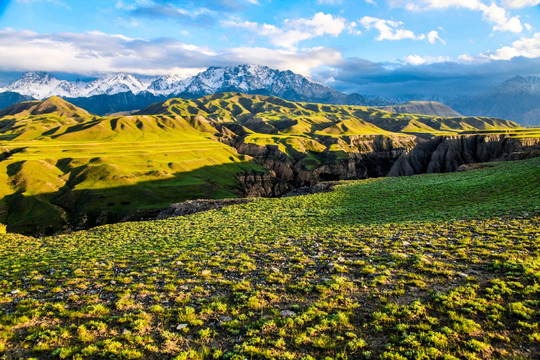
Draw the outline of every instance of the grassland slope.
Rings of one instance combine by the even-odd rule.
[[[9,358],[59,358],[200,359],[400,359],[511,358],[534,359],[540,348],[539,262],[540,220],[540,159],[522,161],[498,163],[465,172],[347,182],[330,193],[280,199],[257,199],[250,203],[174,219],[110,225],[67,235],[39,238],[5,235],[0,242],[0,272],[4,274],[0,294],[0,350]]]

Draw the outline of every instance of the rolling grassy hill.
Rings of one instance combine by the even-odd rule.
[[[0,162],[0,196],[5,207],[9,209],[4,222],[20,230],[40,224],[39,231],[61,228],[67,221],[66,216],[74,216],[73,221],[78,222],[87,214],[108,212],[122,216],[133,210],[166,208],[171,203],[193,198],[219,198],[236,196],[236,172],[261,169],[232,148],[214,139],[215,129],[178,117],[156,116],[96,117],[58,98],[52,98],[42,102],[31,102],[7,109],[8,114],[2,118],[2,150],[7,158]]]
[[[273,148],[290,160],[303,162],[298,166],[309,171],[350,158],[351,154],[374,152],[375,146],[391,151],[388,142],[403,150],[415,146],[415,135],[453,135],[466,131],[500,132],[521,130],[515,123],[502,120],[482,118],[445,118],[405,114],[394,114],[373,108],[289,102],[279,98],[235,93],[223,93],[192,100],[172,99],[152,105],[130,116],[95,116],[57,97],[17,104],[0,112],[0,207],[0,222],[7,224],[9,230],[27,233],[45,233],[64,229],[81,228],[144,215],[144,211],[163,209],[170,204],[188,199],[237,197],[243,193],[236,174],[266,171],[247,154]]]
[[[158,221],[114,224],[65,235],[35,238],[11,234],[2,236],[0,243],[0,351],[8,358],[141,359],[387,359],[480,359],[503,358],[534,359],[540,350],[539,260],[540,222],[540,161],[536,158],[523,161],[488,164],[466,172],[351,181],[336,187],[334,192],[281,199],[256,199],[252,202],[188,216]]]

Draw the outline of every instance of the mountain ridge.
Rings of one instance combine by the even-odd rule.
[[[475,97],[456,100],[449,103],[450,106],[463,114],[471,116],[480,115],[508,119],[519,123],[522,125],[540,125],[540,76],[517,76],[504,82],[486,93]]]
[[[24,100],[47,98],[52,95],[60,96],[72,103],[98,115],[139,110],[153,103],[176,97],[191,99],[220,92],[237,92],[280,97],[290,101],[300,101],[333,104],[373,106],[388,106],[387,111],[402,106],[398,112],[404,112],[443,116],[485,116],[512,120],[524,125],[540,125],[540,76],[517,76],[508,80],[484,94],[478,96],[444,101],[446,105],[438,105],[438,109],[428,106],[399,105],[388,99],[376,98],[367,98],[359,94],[345,94],[327,85],[315,82],[289,70],[281,71],[264,66],[252,65],[240,65],[224,67],[211,67],[195,75],[166,75],[154,78],[142,77],[127,73],[110,74],[93,81],[74,81],[60,80],[46,72],[29,72],[0,91],[0,109]]]
[[[410,101],[405,103],[384,106],[380,108],[386,111],[401,114],[405,113],[414,114],[418,114],[438,116],[449,117],[461,117],[462,115],[456,111],[442,103],[434,101]]]
[[[93,112],[103,115],[109,112],[129,111],[138,109],[125,103],[116,104],[114,99],[93,98],[104,95],[113,96],[121,94],[130,99],[129,103],[144,104],[139,109],[151,103],[174,97],[193,98],[223,92],[242,92],[248,94],[271,95],[280,97],[293,101],[303,101],[355,105],[383,105],[389,103],[381,99],[370,100],[359,94],[345,94],[327,85],[311,81],[305,77],[289,70],[283,71],[264,66],[244,65],[221,67],[211,67],[193,76],[179,75],[163,75],[151,81],[144,81],[135,75],[125,73],[111,74],[90,82],[60,80],[46,72],[27,72],[17,80],[7,86],[4,90],[41,100],[51,96],[61,96],[76,104],[88,104],[90,99],[103,103],[102,105],[94,105]]]

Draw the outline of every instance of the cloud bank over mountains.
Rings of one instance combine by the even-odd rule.
[[[31,11],[47,4],[46,11],[81,15],[79,1],[11,1],[0,21],[0,71],[8,72],[41,71],[72,73],[88,75],[125,72],[149,75],[177,74],[193,75],[211,66],[228,66],[244,63],[263,65],[282,70],[291,70],[317,81],[327,83],[345,91],[366,93],[387,92],[393,86],[415,92],[429,82],[437,81],[432,91],[444,90],[459,81],[470,82],[466,90],[473,91],[487,80],[490,86],[511,76],[536,74],[540,57],[540,0],[411,0],[343,1],[333,0],[303,1],[290,5],[264,0],[223,0],[183,1],[141,0],[95,1],[96,19],[92,28],[78,28],[78,24],[66,22],[55,27],[47,25],[25,28],[25,18],[33,19]],[[10,9],[30,13],[18,23],[8,20]],[[461,18],[471,27],[469,31],[460,27]],[[99,24],[111,21],[109,27]],[[457,23],[454,29],[452,19]]]

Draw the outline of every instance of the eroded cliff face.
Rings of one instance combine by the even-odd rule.
[[[540,138],[519,138],[502,135],[464,135],[462,136],[455,136],[435,137],[425,142],[421,142],[411,150],[401,155],[393,165],[386,176],[405,176],[426,173],[454,172],[462,165],[494,161],[518,160],[531,157],[540,156]]]
[[[321,154],[321,163],[313,167],[305,163],[304,159],[291,157],[280,151],[277,146],[260,146],[239,141],[234,145],[239,153],[251,156],[268,171],[264,173],[255,172],[239,174],[238,178],[243,188],[243,195],[250,197],[260,196],[267,197],[281,196],[296,188],[314,185],[323,181],[362,179],[389,176],[405,176],[426,173],[454,172],[462,165],[494,161],[517,160],[536,156],[540,156],[540,138],[518,138],[501,135],[462,135],[460,136],[441,136],[428,139],[417,137],[355,136],[338,139],[327,139],[326,142],[338,141],[345,142],[341,147],[348,150],[345,158],[336,158],[335,154],[330,152]]]
[[[324,152],[318,155],[320,163],[316,165],[306,162],[302,156],[292,157],[280,151],[277,146],[262,146],[254,144],[247,144],[241,141],[234,145],[239,153],[251,156],[268,171],[264,173],[251,172],[238,175],[245,196],[257,196],[274,197],[281,196],[299,187],[312,186],[322,181],[328,181],[360,179],[385,176],[390,170],[395,162],[402,155],[413,149],[420,140],[412,136],[394,137],[378,135],[376,136],[350,136],[339,139],[331,138],[321,140],[327,145],[333,142],[341,142],[340,147],[346,150],[338,156],[335,152]]]

